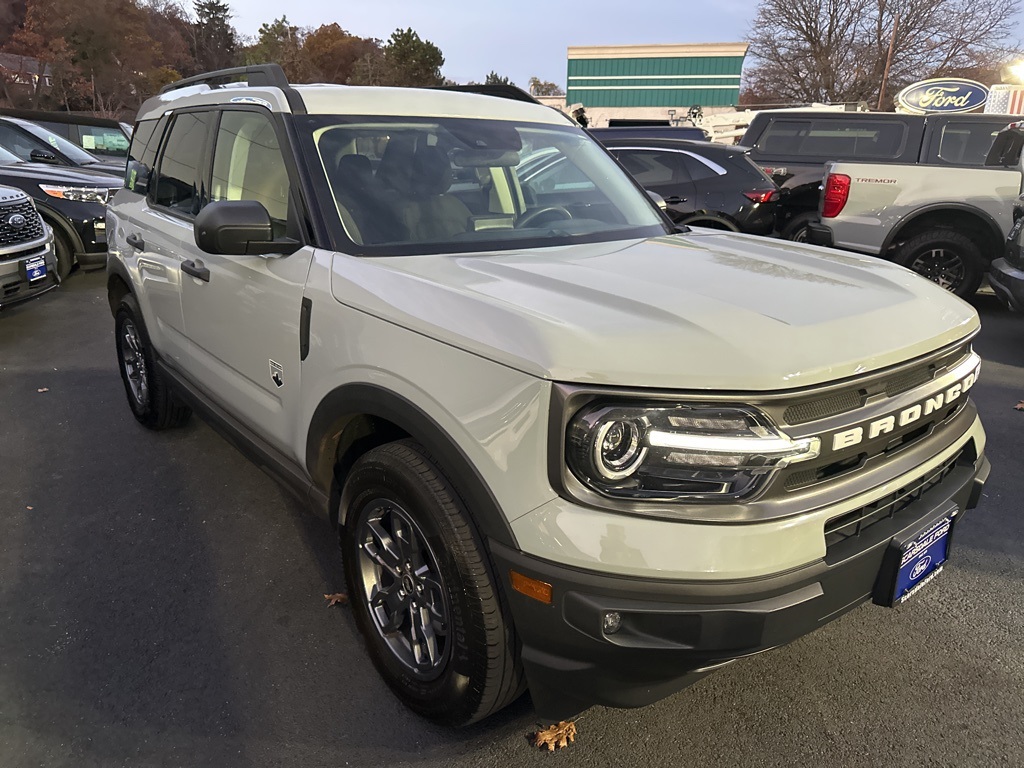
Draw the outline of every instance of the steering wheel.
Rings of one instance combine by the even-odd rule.
[[[524,214],[515,225],[516,228],[524,228],[528,226],[537,219],[544,215],[551,213],[558,213],[562,219],[572,219],[573,217],[571,212],[562,206],[552,205],[546,206]]]

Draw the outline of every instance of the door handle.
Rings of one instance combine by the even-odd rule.
[[[145,246],[143,238],[134,232],[126,237],[126,241],[127,245],[137,250],[144,250]]]
[[[676,196],[671,196],[664,198],[664,202],[668,204],[679,204],[687,202],[687,198]]]
[[[210,273],[209,269],[203,266],[201,262],[197,263],[191,260],[187,260],[182,262],[180,266],[181,271],[205,282],[210,282]]]

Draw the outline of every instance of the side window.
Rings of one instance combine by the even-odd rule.
[[[716,169],[709,165],[709,162],[698,156],[684,155],[684,162],[692,180],[696,182],[702,180],[710,178],[716,178],[722,175],[724,170],[720,168]]]
[[[271,120],[266,115],[253,111],[227,111],[222,114],[215,145],[210,201],[235,200],[251,200],[263,203],[275,225],[275,237],[283,235],[287,227],[289,203],[289,179],[283,153]]]
[[[175,116],[159,162],[159,168],[153,200],[155,204],[184,215],[195,215],[202,207],[204,194],[202,158],[211,113],[182,113]]]
[[[118,128],[87,125],[79,125],[79,129],[82,147],[95,154],[121,158],[127,155],[129,144],[128,139]]]
[[[1005,126],[1005,122],[993,123],[952,120],[942,127],[938,154],[939,159],[947,163],[959,165],[982,166],[997,134]]]
[[[676,184],[683,184],[690,182],[690,175],[686,167],[685,157],[682,153],[648,150],[624,150],[614,152],[624,166],[641,186],[646,188]]]

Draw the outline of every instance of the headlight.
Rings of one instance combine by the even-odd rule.
[[[705,405],[641,405],[604,403],[583,407],[569,422],[566,438],[566,462],[578,481],[603,496],[627,500],[729,502],[755,495],[775,471],[793,463],[816,458],[820,452],[820,438],[791,439],[776,428],[761,412],[744,407]]]
[[[93,187],[82,187],[47,185],[40,185],[40,187],[48,196],[80,202],[98,202],[105,205],[109,199],[118,189],[113,189]]]

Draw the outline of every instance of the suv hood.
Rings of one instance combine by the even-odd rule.
[[[972,334],[981,326],[974,308],[918,275],[888,262],[812,246],[730,233],[696,230],[688,234],[646,240],[476,254],[373,258],[335,257],[331,286],[336,300],[409,329],[539,377],[566,382],[674,389],[772,391],[829,382],[893,365],[930,352]]]
[[[42,163],[20,163],[0,166],[0,182],[5,178],[21,178],[33,180],[45,183],[51,183],[75,186],[113,187],[118,186],[117,180],[112,180],[111,175],[107,173],[102,173],[82,167],[55,166]]]

